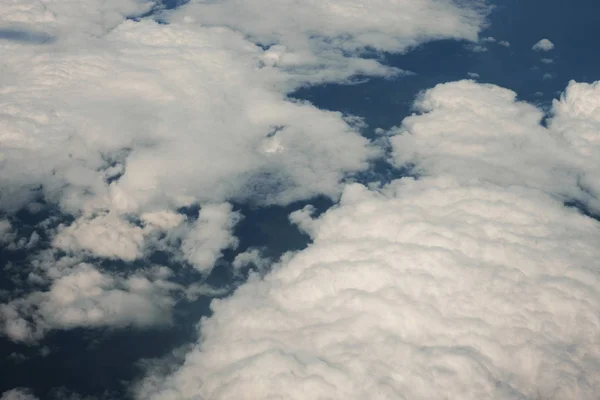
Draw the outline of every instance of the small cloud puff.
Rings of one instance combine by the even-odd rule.
[[[549,40],[544,38],[545,39],[542,39],[531,48],[535,51],[549,51],[553,49],[554,48],[554,44]]]

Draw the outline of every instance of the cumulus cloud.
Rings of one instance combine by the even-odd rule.
[[[268,267],[272,264],[272,260],[262,255],[260,250],[255,248],[246,251],[237,255],[232,263],[233,268],[237,271],[247,267],[252,267],[260,273],[267,271]]]
[[[565,196],[578,196],[570,175],[584,174],[587,154],[579,152],[576,144],[595,140],[591,133],[596,123],[596,85],[572,83],[554,107],[554,118],[546,129],[540,123],[541,113],[531,105],[516,101],[514,93],[499,87],[464,81],[438,86],[424,93],[415,104],[419,114],[406,118],[401,127],[393,130],[394,160],[399,164],[414,164],[420,178],[404,178],[374,190],[355,183],[346,187],[338,205],[310,222],[311,208],[295,213],[291,218],[311,234],[313,242],[307,249],[284,257],[265,278],[253,277],[229,298],[212,301],[213,316],[201,322],[201,339],[172,374],[152,374],[137,387],[138,398],[167,399],[311,398],[378,399],[403,398],[519,399],[548,398],[590,399],[600,391],[600,326],[599,255],[600,222],[564,205]]]
[[[544,51],[544,52],[552,50],[554,48],[554,44],[549,40],[544,38],[545,39],[542,39],[531,48],[535,51]]]
[[[30,390],[21,388],[12,389],[4,392],[0,398],[0,400],[38,400],[38,398],[33,395]]]
[[[62,276],[55,278],[47,291],[36,291],[25,296],[0,305],[0,320],[1,332],[12,340],[24,342],[33,342],[43,337],[50,329],[68,329],[76,327],[102,327],[115,328],[128,326],[141,327],[171,323],[171,308],[174,303],[172,292],[183,291],[183,287],[168,281],[172,271],[165,267],[159,267],[137,272],[128,276],[124,274],[115,275],[103,272],[94,266],[86,263],[80,263],[65,270]]]
[[[3,135],[2,178],[13,192],[1,199],[4,208],[17,208],[31,200],[31,189],[40,186],[44,195],[71,213],[105,210],[137,213],[158,212],[193,203],[255,198],[265,203],[286,202],[319,194],[337,196],[344,173],[364,169],[374,152],[341,114],[319,110],[309,104],[285,99],[288,92],[319,77],[319,81],[342,81],[355,74],[387,75],[397,72],[372,59],[361,59],[358,50],[368,47],[389,51],[402,51],[421,42],[442,37],[474,39],[484,22],[482,10],[455,6],[449,1],[414,0],[391,5],[386,2],[366,8],[357,2],[323,5],[317,2],[283,4],[279,2],[193,2],[168,15],[169,25],[161,25],[149,20],[123,22],[123,17],[148,9],[150,2],[98,3],[91,0],[75,8],[60,0],[49,8],[14,2],[2,6],[7,19],[32,24],[44,23],[81,33],[72,37],[60,36],[58,41],[38,48],[10,42],[2,43],[4,57],[3,76],[9,98],[1,119]],[[86,32],[84,26],[100,25],[104,34]],[[261,23],[249,22],[256,13],[262,14]],[[399,25],[396,15],[402,15],[406,22]],[[267,49],[256,45],[254,41],[267,45]]]
[[[232,211],[232,205],[225,203],[223,204],[213,204],[205,205],[200,211],[197,219],[186,236],[181,245],[181,249],[187,261],[191,263],[195,268],[201,272],[210,272],[214,264],[220,257],[224,249],[237,247],[238,242],[233,234],[232,230],[240,218],[240,214]]]
[[[11,243],[15,238],[15,234],[13,230],[12,224],[8,220],[4,219],[0,219],[0,244],[3,245],[7,245]]]
[[[174,14],[173,20],[183,20],[202,24],[230,26],[248,35],[251,39],[266,45],[277,45],[281,55],[277,59],[280,66],[314,73],[323,65],[340,69],[344,62],[353,67],[375,65],[357,58],[364,49],[369,47],[388,52],[402,52],[425,41],[444,37],[476,41],[480,29],[485,23],[484,18],[487,10],[482,1],[474,1],[468,6],[459,6],[453,1],[414,0],[393,2],[378,0],[365,3],[359,0],[322,2],[314,0],[300,2],[294,1],[258,0],[252,1],[227,0],[218,2],[194,1]],[[345,58],[340,51],[351,56]]]
[[[258,204],[283,204],[317,195],[338,197],[346,174],[364,170],[381,152],[359,133],[361,128],[352,117],[316,108],[311,103],[289,99],[289,93],[301,86],[326,82],[350,82],[355,75],[392,77],[403,72],[362,54],[368,50],[402,52],[431,39],[450,38],[474,40],[485,23],[486,8],[479,1],[463,7],[450,0],[379,1],[366,7],[361,1],[307,2],[251,1],[193,2],[159,16],[167,25],[148,18],[134,19],[156,7],[155,2],[142,0],[110,1],[95,0],[42,2],[9,0],[0,4],[0,29],[19,33],[0,39],[2,103],[0,107],[0,211],[9,215],[39,200],[59,208],[69,222],[47,232],[52,248],[66,253],[65,261],[53,259],[55,266],[30,257],[33,270],[30,282],[41,282],[50,288],[3,304],[4,331],[18,340],[39,337],[48,329],[82,326],[102,326],[145,325],[147,321],[163,321],[163,310],[170,302],[163,290],[155,307],[145,302],[151,298],[128,285],[134,275],[122,276],[82,262],[88,257],[130,262],[144,257],[149,246],[182,244],[175,252],[203,273],[208,273],[225,249],[237,245],[231,231],[239,215],[221,204],[234,201]],[[180,208],[200,205],[199,221],[187,221]],[[68,293],[74,285],[87,290],[73,289],[72,302],[59,303],[59,290]],[[149,319],[140,321],[137,312],[144,303]],[[44,40],[20,40],[25,37]]]
[[[587,203],[591,208],[600,213],[600,186],[596,178],[600,172],[600,120],[600,83],[579,83],[571,81],[560,99],[554,100],[552,109],[553,117],[549,122],[550,128],[558,133],[569,143],[569,147],[576,151],[579,159],[579,168],[583,171],[579,176],[578,186],[589,195]]]
[[[61,225],[59,232],[54,238],[54,247],[73,253],[78,253],[86,250],[94,256],[111,259],[120,259],[128,261],[132,261],[141,256],[144,239],[144,233],[142,228],[123,221],[117,215],[109,214],[92,218],[83,217],[66,227]]]
[[[27,32],[45,32],[49,37],[67,35],[90,35],[98,37],[103,35],[121,23],[126,17],[137,16],[148,12],[156,5],[154,0],[88,0],[75,2],[60,0],[62,1],[45,2],[37,0],[7,0],[0,3],[0,27],[5,28],[19,28]]]
[[[415,164],[415,173],[427,175],[451,174],[464,181],[486,181],[504,186],[519,185],[535,188],[597,207],[597,199],[581,186],[581,179],[586,176],[597,162],[582,158],[573,143],[578,138],[585,134],[584,127],[575,127],[568,135],[558,122],[549,130],[540,124],[543,114],[539,109],[527,103],[516,101],[516,93],[493,85],[480,85],[471,81],[441,84],[423,94],[414,105],[423,114],[406,118],[400,127],[393,130],[394,157],[397,165]],[[582,104],[595,104],[595,88],[594,93],[585,97],[574,95]],[[554,113],[560,113],[560,107],[565,107],[557,102]],[[573,82],[573,88],[568,88],[566,93],[577,90]],[[588,124],[595,121],[591,118],[581,124]]]

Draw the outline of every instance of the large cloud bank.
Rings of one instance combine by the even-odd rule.
[[[402,72],[363,55],[365,51],[403,51],[425,41],[441,38],[476,40],[486,12],[477,1],[463,7],[453,1],[411,0],[372,3],[366,8],[362,2],[193,1],[173,12],[163,12],[160,17],[167,25],[148,18],[133,20],[156,7],[153,1],[66,1],[12,0],[0,3],[0,96],[0,211],[3,216],[0,238],[34,243],[28,238],[17,238],[10,225],[11,215],[40,198],[75,220],[55,227],[47,222],[37,227],[50,237],[50,249],[42,255],[30,254],[31,275],[26,282],[40,284],[31,295],[14,297],[0,308],[2,332],[15,340],[34,340],[49,329],[79,326],[142,326],[169,321],[170,275],[149,276],[147,270],[114,275],[88,258],[130,262],[144,258],[154,247],[167,251],[207,275],[225,248],[235,248],[234,225],[242,217],[229,205],[230,201],[283,204],[316,195],[339,196],[345,175],[365,169],[380,152],[360,135],[356,118],[321,110],[308,103],[288,99],[289,92],[302,85],[351,80],[353,76],[392,76]],[[202,206],[197,221],[177,211],[192,204]],[[143,289],[132,284],[146,278]]]
[[[391,132],[395,163],[413,164],[420,178],[404,178],[377,189],[355,184],[346,186],[339,205],[313,220],[310,208],[293,213],[292,220],[312,235],[313,243],[304,251],[286,256],[265,278],[254,277],[228,298],[212,302],[214,314],[201,322],[199,343],[186,355],[184,363],[169,374],[152,373],[137,387],[139,399],[399,399],[525,399],[546,398],[591,399],[600,391],[600,251],[600,223],[564,203],[575,198],[592,205],[593,192],[582,194],[575,183],[593,170],[599,137],[597,126],[600,85],[572,83],[553,107],[554,117],[547,128],[540,125],[541,113],[529,104],[517,102],[513,92],[493,86],[464,81],[437,86],[423,94],[416,104],[419,113]]]

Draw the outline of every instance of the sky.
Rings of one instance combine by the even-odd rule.
[[[600,80],[596,17],[600,6],[588,0],[569,6],[564,1],[420,0],[241,1],[65,0],[0,0],[0,400],[71,399],[484,399],[593,398],[600,390],[600,183]]]

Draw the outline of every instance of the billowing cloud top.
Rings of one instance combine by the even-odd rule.
[[[312,236],[313,242],[306,250],[286,256],[264,279],[253,278],[227,299],[212,302],[213,316],[202,321],[200,342],[186,355],[183,365],[170,375],[152,374],[138,386],[139,399],[253,399],[257,398],[430,399],[518,399],[549,398],[590,399],[600,390],[600,289],[599,222],[563,205],[565,196],[578,195],[569,182],[570,170],[586,175],[586,155],[579,153],[576,138],[591,136],[590,126],[594,126],[597,85],[572,83],[554,109],[555,118],[547,129],[539,125],[540,113],[534,107],[515,101],[515,94],[499,87],[464,81],[437,86],[423,94],[416,104],[422,113],[405,119],[401,128],[392,131],[395,161],[414,164],[421,177],[400,179],[376,190],[356,184],[346,186],[340,204],[316,219],[310,219],[311,208],[293,214],[291,219]],[[554,184],[546,174],[558,175]],[[568,122],[570,136],[562,134]]]

